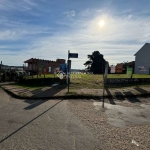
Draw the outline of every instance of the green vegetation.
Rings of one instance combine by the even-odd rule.
[[[84,74],[80,75],[73,75],[71,76],[70,89],[75,89],[73,88],[77,89],[88,88],[90,89],[91,88],[95,89],[102,88],[103,86],[103,76],[101,75],[91,75]]]
[[[92,89],[96,89],[103,88],[103,76],[102,74],[98,75],[90,74],[71,74],[70,83],[70,88],[71,90],[78,89],[85,89],[83,88]],[[108,78],[131,78],[125,74],[108,74]],[[18,86],[26,88],[33,88],[37,89],[42,87],[44,86],[31,85],[19,84]],[[150,75],[143,75],[137,74],[133,74],[133,78],[150,78]],[[53,74],[49,74],[45,75],[45,78],[53,78],[54,76]],[[121,85],[109,85],[110,88],[121,87],[123,86]],[[137,86],[135,85],[127,84],[122,87],[133,86]],[[56,87],[60,89],[62,88],[61,86],[63,85],[59,85],[59,86]],[[32,79],[32,77],[31,75],[30,77],[26,78],[28,79]],[[33,77],[35,80],[37,77],[36,75],[34,76]],[[38,79],[43,78],[44,78],[44,75],[43,75]],[[55,76],[55,78],[59,78],[56,75]],[[140,85],[139,83],[138,85]]]
[[[106,64],[105,58],[104,60],[102,53],[101,55],[99,51],[94,51],[91,55],[87,55],[87,56],[89,60],[84,63],[85,67],[88,67],[85,69],[90,70],[88,71],[95,73],[93,74],[98,74],[103,73],[103,72],[105,68],[105,62]]]
[[[85,88],[92,89],[98,89],[103,87],[104,86],[103,83],[103,77],[102,73],[101,75],[95,75],[91,74],[93,75],[81,74],[82,75],[78,74],[80,75],[72,75],[71,78],[70,89],[81,89]],[[109,73],[108,78],[131,78],[125,74],[110,74]],[[150,75],[143,75],[135,74],[134,73],[133,78],[150,78]],[[122,87],[122,85],[109,85],[109,87],[113,88],[118,87]],[[135,84],[128,84],[124,85],[124,87],[127,86],[135,86],[138,84],[133,85]]]
[[[54,77],[54,74],[47,74],[46,73],[45,78],[55,78],[53,77],[58,78],[56,74]],[[42,76],[37,75],[39,76],[35,75],[33,75],[33,79],[35,79],[40,78],[38,79],[43,78],[44,78],[44,74],[40,75]],[[29,79],[32,79],[32,76],[27,76],[23,78]]]
[[[74,78],[79,78],[77,77],[85,78],[82,80],[92,80],[89,78],[93,78],[93,76],[96,80],[99,79],[97,80],[101,80],[103,79],[103,75],[101,74],[97,75],[91,74],[72,74],[70,75]],[[131,77],[127,76],[127,74],[108,74],[108,78],[129,78]],[[132,78],[150,78],[150,75],[138,74],[133,74]],[[47,74],[46,73],[45,78],[58,78],[56,74],[54,77],[54,74]],[[35,79],[40,78],[38,79],[43,78],[44,78],[44,77],[43,73],[40,77],[38,74],[38,78],[37,75],[33,75],[33,79]],[[24,77],[27,79],[32,79],[32,76],[26,76],[28,77]]]

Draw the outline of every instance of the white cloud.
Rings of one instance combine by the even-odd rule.
[[[26,60],[30,58],[37,58],[53,60],[57,58],[63,58],[67,59],[67,52],[69,51],[79,53],[79,59],[72,59],[72,68],[77,68],[81,69],[84,68],[83,63],[87,60],[87,55],[92,53],[94,51],[98,50],[104,57],[110,64],[114,64],[119,63],[123,61],[134,61],[134,54],[141,48],[144,43],[149,41],[150,37],[150,21],[149,17],[140,17],[136,18],[135,16],[129,15],[119,17],[111,15],[100,15],[93,18],[88,18],[84,19],[85,17],[81,16],[77,19],[71,22],[67,20],[61,21],[62,24],[69,26],[72,30],[57,31],[53,32],[53,36],[39,37],[33,38],[30,45],[24,47],[20,46],[21,51],[17,51],[7,50],[0,50],[0,59],[10,64],[13,62],[14,65],[20,65]],[[15,29],[11,30],[0,31],[0,39],[8,39],[10,40],[14,38],[18,39],[20,38],[24,39],[26,35],[30,35],[32,39],[32,34],[36,34],[52,32],[50,28],[39,27],[35,26],[17,25],[14,22]],[[77,16],[74,10],[64,13],[67,17],[71,18]],[[98,22],[103,19],[105,21],[105,25],[102,29],[98,26]]]
[[[84,10],[80,13],[80,15],[84,16],[88,16],[92,13],[90,13],[90,9],[89,8]]]
[[[127,16],[123,19],[125,20],[129,20],[132,16],[132,14],[131,14]]]
[[[33,1],[35,0],[23,0],[24,2],[32,6],[37,6],[37,4]]]
[[[69,11],[62,13],[64,14],[69,18],[75,17],[76,15],[75,11],[73,10]]]

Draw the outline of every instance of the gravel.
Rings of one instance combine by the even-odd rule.
[[[108,150],[112,149],[113,150],[143,150],[149,150],[150,148],[150,124],[136,125],[128,123],[127,127],[122,128],[111,126],[107,121],[107,117],[105,114],[105,109],[96,110],[93,105],[93,100],[89,101],[90,100],[84,100],[80,101],[72,100],[73,101],[68,101],[67,107],[71,110],[71,112],[79,118],[85,126],[88,126],[93,132],[95,136],[95,138],[99,140],[102,146],[102,149]]]

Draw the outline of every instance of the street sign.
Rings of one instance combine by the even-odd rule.
[[[69,53],[69,58],[78,58],[78,53]]]
[[[62,72],[67,73],[67,65],[65,64],[60,64],[60,71],[64,71]]]

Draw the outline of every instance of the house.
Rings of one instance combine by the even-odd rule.
[[[150,74],[150,43],[145,43],[143,47],[134,55],[135,57],[135,67],[134,71],[135,69],[134,73],[137,74]]]
[[[41,73],[39,74],[50,73],[48,74],[52,73],[60,67],[60,64],[64,64],[65,63],[65,59],[56,59],[56,61],[47,60],[41,59],[32,58],[23,62],[25,63],[24,67],[24,70],[28,72],[30,72],[31,75],[35,75]]]

